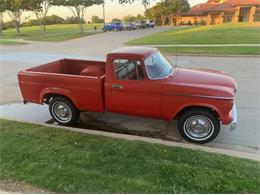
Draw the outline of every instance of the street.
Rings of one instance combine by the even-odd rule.
[[[230,131],[228,126],[223,127],[218,137],[212,142],[206,145],[217,147],[254,153],[259,155],[260,141],[260,127],[259,123],[260,111],[260,59],[257,57],[220,57],[198,56],[183,56],[167,55],[167,58],[179,66],[184,67],[200,67],[218,70],[222,71],[234,77],[238,85],[238,93],[235,101],[238,108],[238,128],[234,131]],[[123,46],[123,43],[129,40],[147,35],[156,32],[169,29],[170,28],[156,28],[151,30],[120,32],[111,32],[83,38],[67,41],[60,43],[44,43],[36,42],[25,45],[13,46],[5,46],[1,47],[0,62],[0,87],[1,91],[0,98],[0,104],[4,104],[18,102],[22,101],[17,81],[17,72],[24,69],[54,60],[62,58],[105,59],[106,53],[116,48]],[[178,135],[176,127],[176,120],[169,125],[164,122],[156,120],[124,116],[120,116],[112,114],[106,114],[102,115],[94,113],[93,116],[101,119],[105,121],[112,121],[121,125],[129,127],[129,129],[161,129],[167,129],[170,137],[174,137],[175,141],[183,141]],[[23,106],[17,107],[15,118],[10,111],[8,112],[8,106],[2,106],[0,111],[2,117],[16,119],[21,119],[17,114],[26,115],[27,111],[23,111]],[[38,115],[42,112],[48,113],[48,109],[43,109],[39,112],[34,109]]]

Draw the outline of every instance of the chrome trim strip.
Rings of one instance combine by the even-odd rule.
[[[229,97],[215,96],[209,96],[199,95],[185,94],[171,93],[166,93],[165,95],[181,96],[191,97],[204,98],[217,99],[232,100],[233,98],[234,97]]]
[[[237,126],[238,119],[237,114],[237,109],[235,104],[234,103],[232,110],[232,115],[233,121],[232,121],[230,126],[230,130],[235,130]]]

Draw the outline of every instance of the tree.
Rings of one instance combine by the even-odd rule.
[[[128,23],[136,21],[136,17],[132,15],[126,15],[128,16],[124,16],[122,19],[124,22]]]
[[[81,21],[84,21],[84,17],[86,13],[86,8],[91,6],[94,5],[98,5],[103,3],[105,1],[103,0],[53,0],[53,4],[59,6],[65,6],[69,8],[73,14],[78,20],[79,27],[80,29],[80,33],[83,33],[84,27],[84,23]]]
[[[20,28],[21,18],[22,13],[26,10],[30,10],[31,6],[32,0],[4,0],[4,3],[6,7],[7,12],[9,15],[11,19],[15,26],[16,30],[16,31],[19,35],[20,32]]]
[[[103,23],[104,21],[104,20],[95,15],[96,16],[92,16],[91,19],[91,23]]]
[[[68,17],[67,17],[65,21],[64,22],[64,23],[69,24],[78,24],[78,19],[76,17],[72,16]],[[85,23],[85,21],[82,21],[82,23]]]
[[[165,2],[160,2],[158,3],[154,6],[150,8],[145,11],[145,15],[147,18],[151,18],[155,19],[155,21],[163,26],[165,26],[166,25],[168,12],[167,11],[167,6]]]
[[[177,27],[179,24],[179,18],[183,12],[187,12],[189,10],[190,6],[187,0],[165,0],[165,3],[167,7],[167,11],[169,16],[171,20],[171,25],[174,25],[174,23]]]
[[[140,14],[139,13],[136,17],[136,21],[139,22],[146,19],[146,17]]]
[[[31,6],[31,10],[33,10],[38,20],[41,21],[40,24],[40,25],[42,28],[43,32],[43,36],[47,35],[46,34],[46,24],[47,14],[53,2],[52,0],[32,0],[30,6]]]
[[[5,1],[7,0],[0,0],[0,35],[2,35],[3,25],[3,15],[6,10],[6,5]]]
[[[111,22],[113,22],[111,23],[121,22],[121,19],[115,18],[113,18]]]
[[[158,3],[154,6],[153,7],[148,9],[145,11],[145,15],[150,18],[156,18],[157,20],[160,18],[161,18],[161,22],[163,26],[166,24],[167,18],[170,18],[171,22],[171,25],[175,25],[173,24],[179,25],[178,20],[182,13],[188,11],[190,6],[187,0],[165,0],[163,1]]]
[[[121,4],[126,3],[132,3],[138,0],[119,0],[120,5]],[[142,4],[145,6],[149,5],[150,2],[155,0],[142,0]]]

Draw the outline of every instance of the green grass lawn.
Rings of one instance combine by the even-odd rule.
[[[16,45],[27,44],[22,42],[17,41],[9,40],[0,39],[0,45]]]
[[[129,141],[85,134],[70,132],[60,129],[5,120],[0,120],[0,143],[1,161],[0,180],[10,180],[27,183],[36,187],[59,193],[260,193],[260,167],[259,162],[230,157],[221,155],[191,150],[165,146],[156,144],[151,144],[139,141]]]
[[[138,39],[133,40],[128,42],[128,44],[135,45],[156,45],[160,44],[162,45],[181,44],[240,44],[248,44],[252,43],[253,44],[260,43],[260,22],[255,22],[253,23],[246,23],[228,24],[220,25],[204,26],[185,28],[176,29],[157,33]]]
[[[62,41],[75,38],[96,34],[93,30],[95,25],[98,29],[101,29],[102,25],[103,24],[86,24],[84,28],[85,32],[84,33],[80,33],[78,25],[74,24],[63,24],[59,25],[49,25],[45,28],[47,28],[47,32],[46,37],[42,37],[42,32],[40,26],[36,26],[26,27],[21,28],[21,32],[18,36],[14,28],[10,29],[4,30],[0,40],[9,39],[22,39],[36,41]]]
[[[180,54],[178,53],[185,54],[208,54],[235,55],[260,55],[260,47],[160,47],[162,48],[157,48],[163,53],[175,53]]]
[[[221,25],[203,26],[183,28],[166,31],[157,33],[141,38],[129,41],[129,42],[125,44],[132,45],[163,45],[186,44],[260,44],[260,22],[256,22],[252,23],[247,23],[227,24]],[[233,48],[219,48],[215,47],[211,48],[200,48],[184,47],[176,48],[170,47],[172,48],[161,48],[161,50],[170,53],[178,53],[211,54],[259,54],[259,48],[255,47],[251,48],[247,47]]]

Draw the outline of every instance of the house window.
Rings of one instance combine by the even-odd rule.
[[[224,18],[224,23],[228,23],[232,22],[232,15],[225,15]]]
[[[254,21],[257,21],[255,22],[260,21],[260,13],[256,13],[258,14],[255,14]]]

